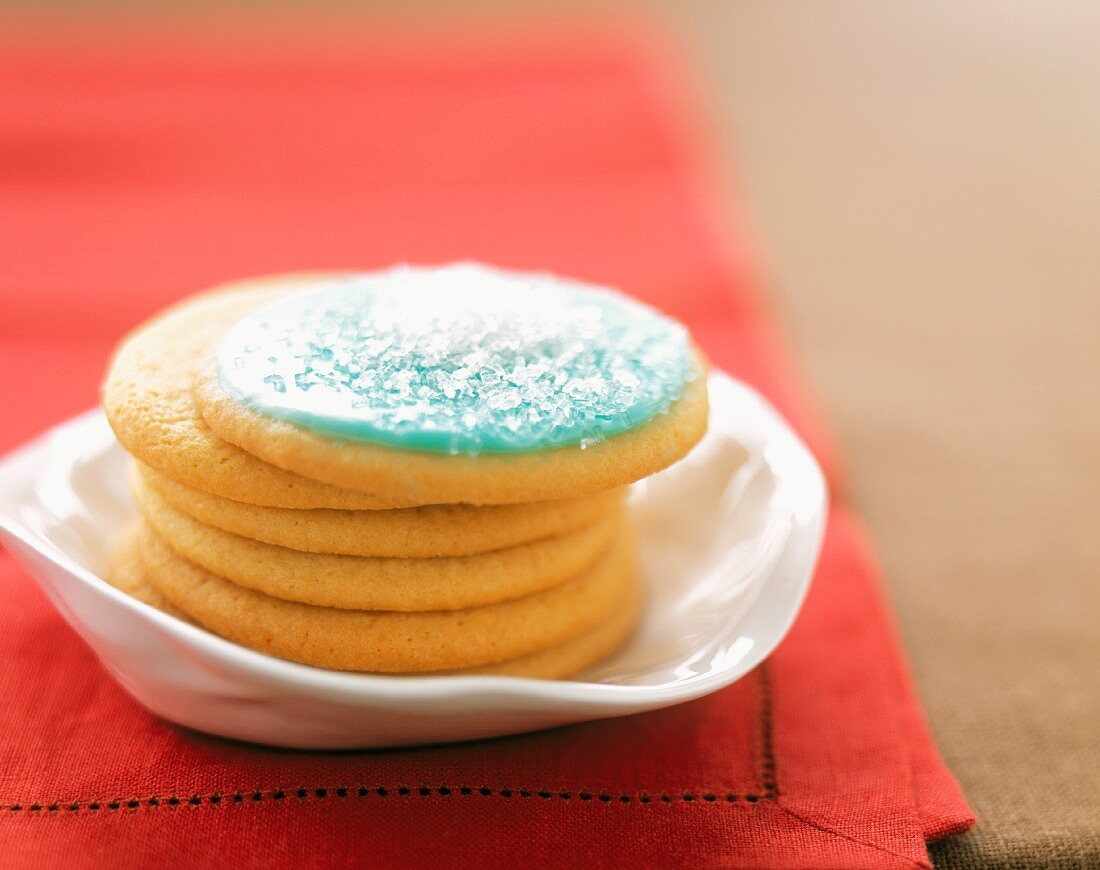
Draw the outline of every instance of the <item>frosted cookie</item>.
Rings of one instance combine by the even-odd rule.
[[[499,604],[466,610],[417,613],[372,612],[313,606],[274,598],[227,581],[180,557],[145,526],[140,535],[140,561],[146,578],[172,603],[204,627],[234,642],[281,658],[333,669],[411,673],[479,668],[538,653],[574,640],[614,617],[622,608],[630,608],[637,588],[632,543],[628,534],[619,535],[614,546],[585,574],[571,582],[539,594]]]
[[[381,511],[354,511],[325,509],[299,510],[254,506],[213,495],[173,481],[139,463],[136,467],[141,484],[153,490],[173,507],[204,524],[244,537],[287,548],[311,552],[378,557],[421,558],[470,555],[509,547],[572,532],[612,512],[622,502],[623,491],[611,491],[590,497],[547,502],[494,506],[440,505]]]
[[[222,320],[225,332],[204,361],[195,383],[195,403],[210,429],[221,438],[278,467],[315,480],[408,503],[504,504],[587,496],[649,476],[682,457],[703,436],[708,416],[704,365],[683,326],[616,292],[548,276],[504,272],[468,263],[437,268],[404,268],[326,281],[263,306],[242,318]]]
[[[214,435],[195,410],[192,394],[197,365],[228,324],[291,290],[310,285],[327,276],[291,274],[235,283],[232,290],[216,289],[173,306],[131,333],[116,351],[106,376],[102,397],[105,412],[118,440],[128,452],[170,479],[238,501],[289,508],[375,509],[410,506],[409,500],[377,497],[300,477],[263,461]]]
[[[377,558],[303,552],[248,539],[199,522],[172,507],[154,491],[139,487],[136,493],[141,513],[154,531],[177,553],[220,577],[277,598],[320,606],[362,610],[422,611],[429,610],[453,610],[481,606],[533,594],[570,581],[587,569],[609,548],[621,522],[620,511],[613,511],[590,525],[557,537],[474,555],[425,559]]]

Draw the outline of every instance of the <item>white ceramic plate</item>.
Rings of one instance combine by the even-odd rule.
[[[710,376],[711,424],[707,437],[684,461],[635,487],[633,495],[648,602],[642,623],[627,646],[577,680],[556,682],[504,677],[392,677],[328,671],[287,662],[248,650],[133,600],[101,580],[112,546],[134,510],[125,485],[125,458],[100,411],[90,412],[59,426],[0,463],[0,536],[119,683],[149,710],[169,720],[207,732],[260,743],[303,748],[362,748],[463,740],[514,733],[661,708],[706,695],[742,677],[770,653],[786,633],[806,593],[819,552],[827,510],[826,484],[814,459],[773,409],[753,391],[721,373]]]

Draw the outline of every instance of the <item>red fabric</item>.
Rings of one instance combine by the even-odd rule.
[[[564,35],[411,42],[367,33],[247,47],[223,33],[221,40],[12,43],[0,48],[0,443],[4,450],[93,403],[107,355],[123,331],[165,303],[220,279],[279,270],[475,258],[517,267],[544,268],[616,284],[686,320],[716,364],[761,388],[795,423],[837,482],[832,447],[795,386],[737,233],[719,219],[709,163],[672,67],[619,37]],[[491,865],[878,867],[927,866],[925,840],[964,830],[973,818],[929,740],[878,590],[877,569],[858,525],[838,498],[813,591],[791,635],[765,667],[725,691],[665,712],[468,745],[383,752],[324,754],[268,750],[183,731],[149,716],[118,688],[8,555],[0,556],[0,852],[6,865],[230,862],[235,865],[471,861]]]

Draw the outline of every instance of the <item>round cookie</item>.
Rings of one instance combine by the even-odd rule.
[[[171,480],[139,462],[135,468],[142,484],[161,496],[168,504],[202,523],[247,538],[282,547],[310,552],[376,557],[421,558],[470,555],[513,546],[574,531],[613,511],[623,498],[623,491],[611,491],[587,498],[498,506],[438,505],[382,511],[351,511],[328,509],[297,510],[249,505],[206,493]]]
[[[593,628],[564,644],[526,656],[479,668],[444,672],[449,675],[493,675],[523,677],[542,679],[564,679],[579,673],[598,663],[621,645],[635,626],[642,606],[641,591],[636,583],[615,612]]]
[[[121,591],[146,604],[182,620],[190,621],[189,617],[177,608],[152,584],[148,581],[140,560],[140,522],[134,522],[126,531],[116,546],[112,553],[106,577],[107,582]]]
[[[314,291],[291,294],[241,318],[224,321],[222,338],[208,348],[195,380],[194,401],[207,425],[220,437],[274,465],[312,479],[397,500],[419,503],[505,504],[585,496],[636,481],[680,459],[705,433],[708,407],[704,360],[678,324],[619,294],[546,276],[501,272],[469,263],[433,268],[405,268],[314,282]]]
[[[252,540],[201,523],[174,508],[152,490],[138,487],[136,494],[140,511],[151,528],[178,554],[218,576],[273,597],[320,606],[358,610],[413,611],[456,610],[484,606],[541,592],[576,578],[607,550],[621,524],[621,510],[612,511],[588,526],[561,536],[470,556],[423,559],[378,558],[303,552]]]
[[[636,586],[628,591],[628,596],[609,617],[594,627],[561,645],[514,659],[472,669],[432,672],[432,675],[496,675],[548,679],[563,679],[589,668],[620,646],[635,625],[641,606],[640,590]],[[146,571],[140,559],[140,525],[135,523],[120,542],[113,556],[108,580],[122,591],[174,617],[191,623],[188,616],[169,602],[146,577]]]
[[[589,632],[631,606],[637,587],[631,535],[619,534],[614,545],[588,572],[572,582],[526,598],[469,610],[419,613],[387,613],[320,607],[273,598],[224,580],[177,555],[144,525],[140,534],[140,558],[146,577],[174,604],[207,629],[237,643],[285,659],[333,669],[401,673],[429,672],[486,667],[558,647]]]
[[[197,366],[227,325],[282,294],[334,273],[310,273],[272,276],[217,288],[171,307],[132,332],[117,349],[108,370],[102,393],[103,407],[116,436],[127,451],[168,478],[236,501],[285,508],[383,509],[412,506],[420,502],[400,498],[371,496],[363,486],[359,492],[305,478],[267,463],[214,435],[196,411],[192,395]]]
[[[406,451],[365,443],[332,440],[278,419],[263,416],[241,404],[223,389],[210,361],[195,382],[194,401],[207,425],[222,438],[276,466],[310,478],[376,494],[399,501],[428,504],[465,503],[478,505],[505,504],[584,497],[632,483],[667,467],[685,455],[705,435],[708,413],[706,378],[701,358],[697,374],[671,408],[643,425],[587,447],[569,446],[528,453],[494,453],[475,456]]]

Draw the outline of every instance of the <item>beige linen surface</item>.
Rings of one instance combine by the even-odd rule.
[[[835,3],[692,3],[685,31],[698,52],[742,189],[796,353],[825,407],[846,459],[849,496],[870,525],[937,742],[980,818],[975,831],[932,847],[937,867],[1100,867],[1100,235],[1100,5],[1056,3]]]

